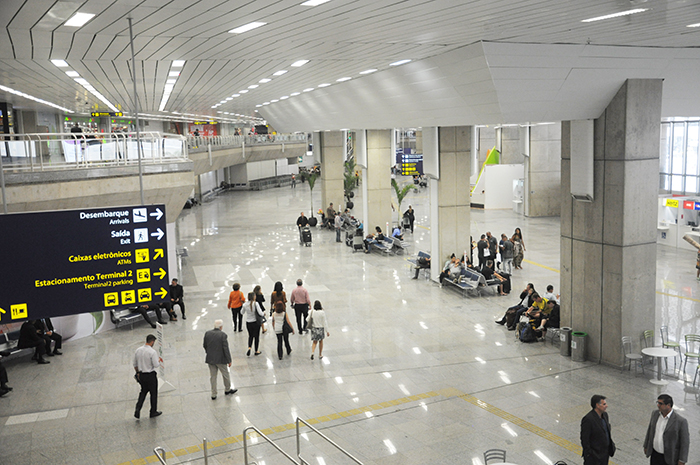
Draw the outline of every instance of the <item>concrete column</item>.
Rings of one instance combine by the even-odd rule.
[[[453,253],[460,255],[466,250],[469,254],[470,240],[470,207],[469,182],[471,171],[471,143],[472,129],[469,125],[458,127],[439,127],[439,167],[440,176],[437,189],[437,199],[431,198],[431,203],[436,202],[438,206],[437,233],[439,240],[438,253],[433,252],[432,256],[438,266],[442,266],[447,256]],[[431,226],[431,237],[434,232]]]
[[[346,133],[345,131],[327,131],[319,133],[320,137],[321,165],[321,176],[317,182],[320,182],[321,189],[322,207],[324,211],[329,205],[332,202],[336,211],[341,211],[341,206],[345,205],[344,198],[344,183],[343,185],[344,172]]]
[[[367,212],[368,222],[365,226],[366,232],[373,232],[376,226],[380,226],[385,233],[390,233],[385,230],[387,223],[391,224],[393,219],[391,205],[393,199],[391,183],[390,170],[394,160],[394,156],[391,152],[392,142],[392,130],[367,130],[367,164],[368,164],[366,181],[367,189]]]
[[[529,140],[524,142],[529,144],[529,157],[525,158],[525,217],[535,217],[559,216],[561,211],[561,197],[560,193],[561,175],[561,124],[549,124],[547,125],[534,125],[529,128]]]
[[[571,325],[574,330],[588,333],[587,359],[617,366],[621,364],[621,336],[631,336],[637,345],[644,330],[655,329],[656,230],[662,79],[630,79],[623,85],[604,112],[594,123],[594,198],[592,202],[573,201],[570,194],[571,125],[567,122],[562,123],[561,198],[561,262],[562,326]]]

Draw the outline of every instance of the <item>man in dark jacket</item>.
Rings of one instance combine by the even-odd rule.
[[[34,325],[39,335],[45,342],[45,351],[48,356],[63,355],[60,351],[62,344],[62,336],[54,331],[54,328],[49,317],[44,319],[36,319]],[[53,352],[51,349],[51,340],[55,341],[55,346]]]
[[[35,326],[36,320],[29,320],[24,322],[20,329],[20,332],[18,344],[18,348],[35,348],[35,354],[34,359],[40,364],[46,364],[51,363],[42,357],[46,354],[45,343]]]
[[[224,383],[225,391],[225,395],[230,395],[235,393],[238,389],[232,389],[228,367],[230,367],[232,361],[227,339],[227,334],[222,331],[223,325],[223,320],[216,320],[214,329],[206,332],[204,337],[203,344],[206,354],[205,360],[209,367],[210,372],[211,392],[212,401],[217,398],[217,373],[221,372]]]
[[[673,398],[665,393],[657,397],[657,409],[652,414],[643,446],[645,454],[650,460],[650,465],[679,465],[687,463],[689,448],[689,433],[688,422],[673,409]]]
[[[581,427],[580,438],[583,451],[584,465],[607,465],[609,461],[609,457],[613,456],[615,452],[615,445],[612,439],[610,425],[607,413],[606,414],[607,406],[606,397],[599,395],[593,395],[591,399],[592,410],[581,419]]]
[[[173,279],[170,288],[170,293],[172,309],[174,314],[174,306],[179,304],[183,320],[186,319],[185,310],[185,305],[183,300],[184,292],[183,287],[178,284],[178,279]]]

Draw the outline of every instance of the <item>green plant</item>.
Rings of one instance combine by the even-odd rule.
[[[310,188],[311,194],[312,194],[315,182],[320,175],[319,173],[315,172],[302,172],[302,178],[308,182]],[[311,197],[311,217],[314,217],[313,198],[313,194]]]
[[[401,205],[404,199],[410,190],[416,189],[416,186],[412,183],[408,183],[402,186],[397,183],[395,179],[390,180],[393,187],[397,198],[398,207],[397,211],[398,213],[399,223],[401,216]]]
[[[345,168],[344,177],[344,193],[345,197],[349,200],[351,198],[351,194],[356,187],[356,181],[355,174],[356,164],[354,158],[349,158],[344,164]]]

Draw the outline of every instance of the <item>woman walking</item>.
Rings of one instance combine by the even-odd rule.
[[[272,317],[272,323],[273,329],[277,337],[277,351],[279,360],[283,360],[283,340],[287,351],[287,355],[290,355],[292,351],[288,338],[290,331],[293,335],[294,332],[286,311],[285,310],[285,305],[281,302],[276,302],[274,309],[274,313]]]
[[[519,235],[516,233],[512,236],[511,240],[513,243],[513,266],[517,269],[522,269],[521,263],[522,263],[524,256],[524,247],[521,239]]]
[[[311,360],[314,360],[314,354],[317,342],[319,346],[319,359],[323,359],[323,341],[326,336],[330,336],[330,334],[327,330],[327,325],[325,312],[323,309],[320,301],[316,300],[313,309],[308,317],[308,325],[311,330],[311,335],[313,343],[312,348]]]
[[[275,310],[275,306],[278,301],[280,301],[286,306],[287,301],[286,294],[283,290],[283,285],[279,281],[275,283],[273,292],[272,292],[270,301],[271,307],[271,317],[274,310]]]
[[[255,293],[256,301],[259,305],[264,315],[266,311],[264,304],[265,300],[265,299],[262,293],[260,285],[256,285],[253,291],[254,295]],[[264,322],[262,324],[262,330],[263,334],[267,332]],[[271,313],[274,309],[274,304],[272,308],[271,309]]]
[[[264,314],[256,300],[254,292],[250,292],[248,295],[248,304],[244,306],[246,321],[246,327],[249,335],[248,342],[248,349],[246,355],[249,356],[254,343],[255,355],[262,353],[258,350],[259,346],[260,327],[264,319]]]
[[[228,303],[228,307],[232,313],[232,317],[234,325],[234,331],[243,331],[242,324],[242,308],[245,298],[243,294],[240,290],[240,283],[233,283],[233,290],[230,294]]]

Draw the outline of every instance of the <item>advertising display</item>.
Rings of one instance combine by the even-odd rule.
[[[0,256],[0,325],[31,319],[79,314],[164,301],[168,295],[168,272],[165,205],[152,205],[0,215],[0,236],[4,241]]]

